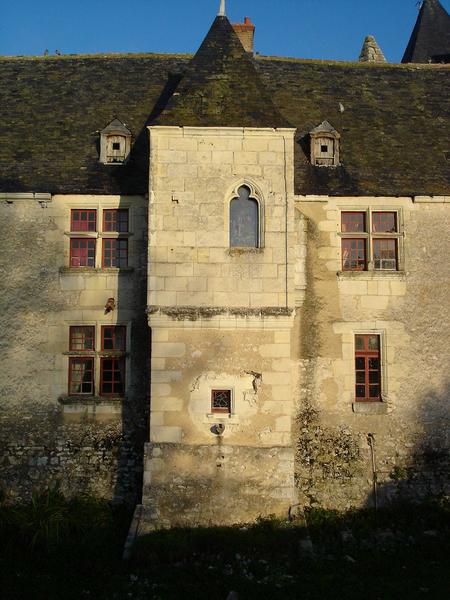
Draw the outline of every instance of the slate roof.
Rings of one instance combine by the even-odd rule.
[[[402,60],[403,63],[449,62],[446,58],[450,54],[450,16],[443,7],[439,0],[424,0],[419,13],[418,18],[409,42]]]
[[[126,55],[24,58],[0,58],[0,192],[35,192],[113,194],[145,194],[148,189],[148,124],[247,126],[278,126],[290,124],[297,129],[296,148],[295,189],[298,194],[364,195],[450,195],[450,161],[444,157],[450,152],[450,65],[394,65],[367,63],[345,63],[261,57],[249,58],[229,35],[225,51],[216,43],[228,28],[217,20],[189,69],[190,55]],[[123,167],[99,164],[99,133],[114,117],[125,123],[134,136],[130,160]],[[313,167],[309,163],[309,131],[326,120],[341,134],[340,168]],[[206,109],[198,110],[198,92],[205,90]],[[167,104],[174,91],[181,94]],[[209,61],[215,51],[221,58]],[[246,76],[249,81],[249,95],[245,88]]]
[[[289,124],[274,105],[271,98],[257,73],[252,60],[240,41],[227,18],[222,16],[217,16],[203,42],[191,62],[174,95],[155,123],[162,125],[206,126],[264,127],[288,127]]]

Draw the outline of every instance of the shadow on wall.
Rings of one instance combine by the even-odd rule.
[[[89,492],[118,501],[139,502],[142,486],[143,446],[148,437],[149,333],[146,314],[147,260],[147,241],[145,235],[140,241],[130,238],[135,245],[136,264],[133,271],[119,272],[114,323],[131,325],[131,347],[128,351],[131,375],[121,417],[93,417],[91,412],[80,418],[67,418],[56,396],[55,373],[61,363],[61,352],[67,351],[68,331],[63,324],[58,332],[58,350],[49,349],[49,332],[60,320],[65,311],[73,311],[79,304],[79,290],[61,289],[60,281],[64,252],[64,238],[54,221],[51,206],[47,209],[35,204],[17,203],[0,207],[3,227],[0,232],[0,271],[4,274],[0,298],[2,371],[0,377],[0,478],[2,486],[11,498],[28,499],[33,490],[57,484],[66,495]],[[97,308],[100,323],[105,310],[102,306]]]
[[[369,438],[369,447],[372,443],[374,466],[374,480],[373,491],[368,500],[368,506],[380,506],[399,501],[417,501],[430,497],[441,497],[450,495],[450,384],[446,384],[442,392],[436,393],[431,391],[424,398],[417,416],[420,421],[418,428],[422,430],[417,436],[415,443],[408,453],[400,454],[397,450],[396,457],[396,462],[389,474],[389,481],[378,484],[377,441]]]

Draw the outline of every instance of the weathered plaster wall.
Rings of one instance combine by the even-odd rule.
[[[413,202],[411,198],[349,198],[305,199],[297,205],[308,221],[307,282],[305,302],[299,320],[300,336],[299,359],[297,476],[301,500],[328,506],[344,507],[373,501],[372,453],[368,443],[368,433],[374,434],[375,466],[380,498],[392,497],[400,492],[418,496],[448,490],[449,482],[448,458],[449,453],[450,384],[448,368],[450,358],[449,329],[450,269],[447,258],[450,250],[448,233],[450,224],[449,204],[442,198]],[[368,207],[380,210],[400,209],[403,224],[400,262],[404,267],[402,272],[388,273],[367,272],[341,273],[340,210],[354,210],[356,206],[363,210]],[[382,341],[382,403],[359,405],[354,402],[354,333],[379,333]]]
[[[144,374],[148,360],[133,349],[147,343],[145,310],[146,270],[146,200],[140,197],[55,196],[45,206],[34,200],[17,197],[0,203],[1,232],[0,237],[0,270],[2,277],[0,346],[2,351],[2,369],[0,375],[0,466],[3,485],[13,495],[28,496],[34,488],[60,481],[69,494],[84,489],[109,497],[129,499],[137,494],[142,466],[142,446],[146,428],[147,379]],[[128,326],[127,395],[123,401],[112,402],[98,397],[76,401],[68,397],[69,325],[95,325],[98,351],[101,324],[123,324]],[[101,269],[101,233],[93,234],[97,240],[97,269],[69,269],[70,211],[71,207],[97,209],[99,222],[103,208],[129,208],[131,228],[129,256],[130,270]],[[117,309],[106,315],[104,307],[109,296],[116,299]],[[96,352],[96,382],[98,386],[98,352]]]

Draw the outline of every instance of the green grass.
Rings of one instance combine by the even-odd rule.
[[[31,503],[12,507],[0,502],[0,593],[2,600],[69,600],[94,598],[99,600],[154,599],[224,600],[231,590],[238,591],[240,600],[288,599],[319,600],[335,598],[381,600],[397,599],[447,598],[450,590],[450,511],[448,503],[436,502],[420,505],[407,505],[378,511],[362,510],[343,513],[319,510],[308,510],[304,519],[290,523],[269,519],[247,526],[162,530],[141,538],[136,545],[132,560],[124,564],[120,558],[131,515],[130,511],[88,496],[67,500],[56,489],[40,494],[35,494]],[[307,552],[307,541],[310,537],[313,543],[314,555]]]

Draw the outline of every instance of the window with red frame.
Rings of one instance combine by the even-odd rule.
[[[96,241],[88,238],[72,238],[70,241],[70,267],[95,267],[95,255]]]
[[[109,209],[103,211],[103,231],[108,232],[128,232],[129,223],[128,220],[128,209]]]
[[[100,365],[100,394],[108,396],[110,395],[119,396],[123,396],[125,389],[125,361],[123,357],[119,357],[117,358],[101,358]]]
[[[398,233],[397,222],[397,214],[394,212],[372,212],[372,231],[376,234],[383,234],[386,236],[382,238],[374,238],[372,243],[373,251],[373,261],[375,270],[397,270],[398,266],[398,240],[388,235]]]
[[[103,267],[109,267],[122,268],[128,266],[128,239],[103,239]]]
[[[366,239],[342,239],[342,269],[345,271],[361,271],[366,270]]]
[[[71,326],[69,338],[70,338],[69,345],[69,350],[78,352],[89,351],[94,351],[95,349],[94,343],[95,339],[95,326]]]
[[[381,401],[381,365],[380,342],[380,335],[355,335],[355,369],[356,387],[355,394],[357,402]]]
[[[380,233],[397,233],[397,214],[394,212],[372,212],[372,228],[373,232]]]
[[[231,390],[211,390],[211,413],[231,413]]]
[[[345,271],[362,271],[367,269],[367,243],[365,238],[351,237],[353,238],[343,238],[341,242],[342,256],[342,269]],[[366,213],[353,211],[351,212],[343,212],[341,215],[341,231],[344,233],[366,233]]]
[[[126,326],[102,326],[102,342],[101,347],[102,351],[119,351],[124,352],[126,349]]]
[[[71,231],[77,232],[81,232],[96,231],[96,210],[73,209],[71,212]]]
[[[94,395],[94,359],[86,357],[69,357],[69,395]]]
[[[366,212],[343,212],[341,215],[341,231],[345,233],[349,233],[366,232]]]

